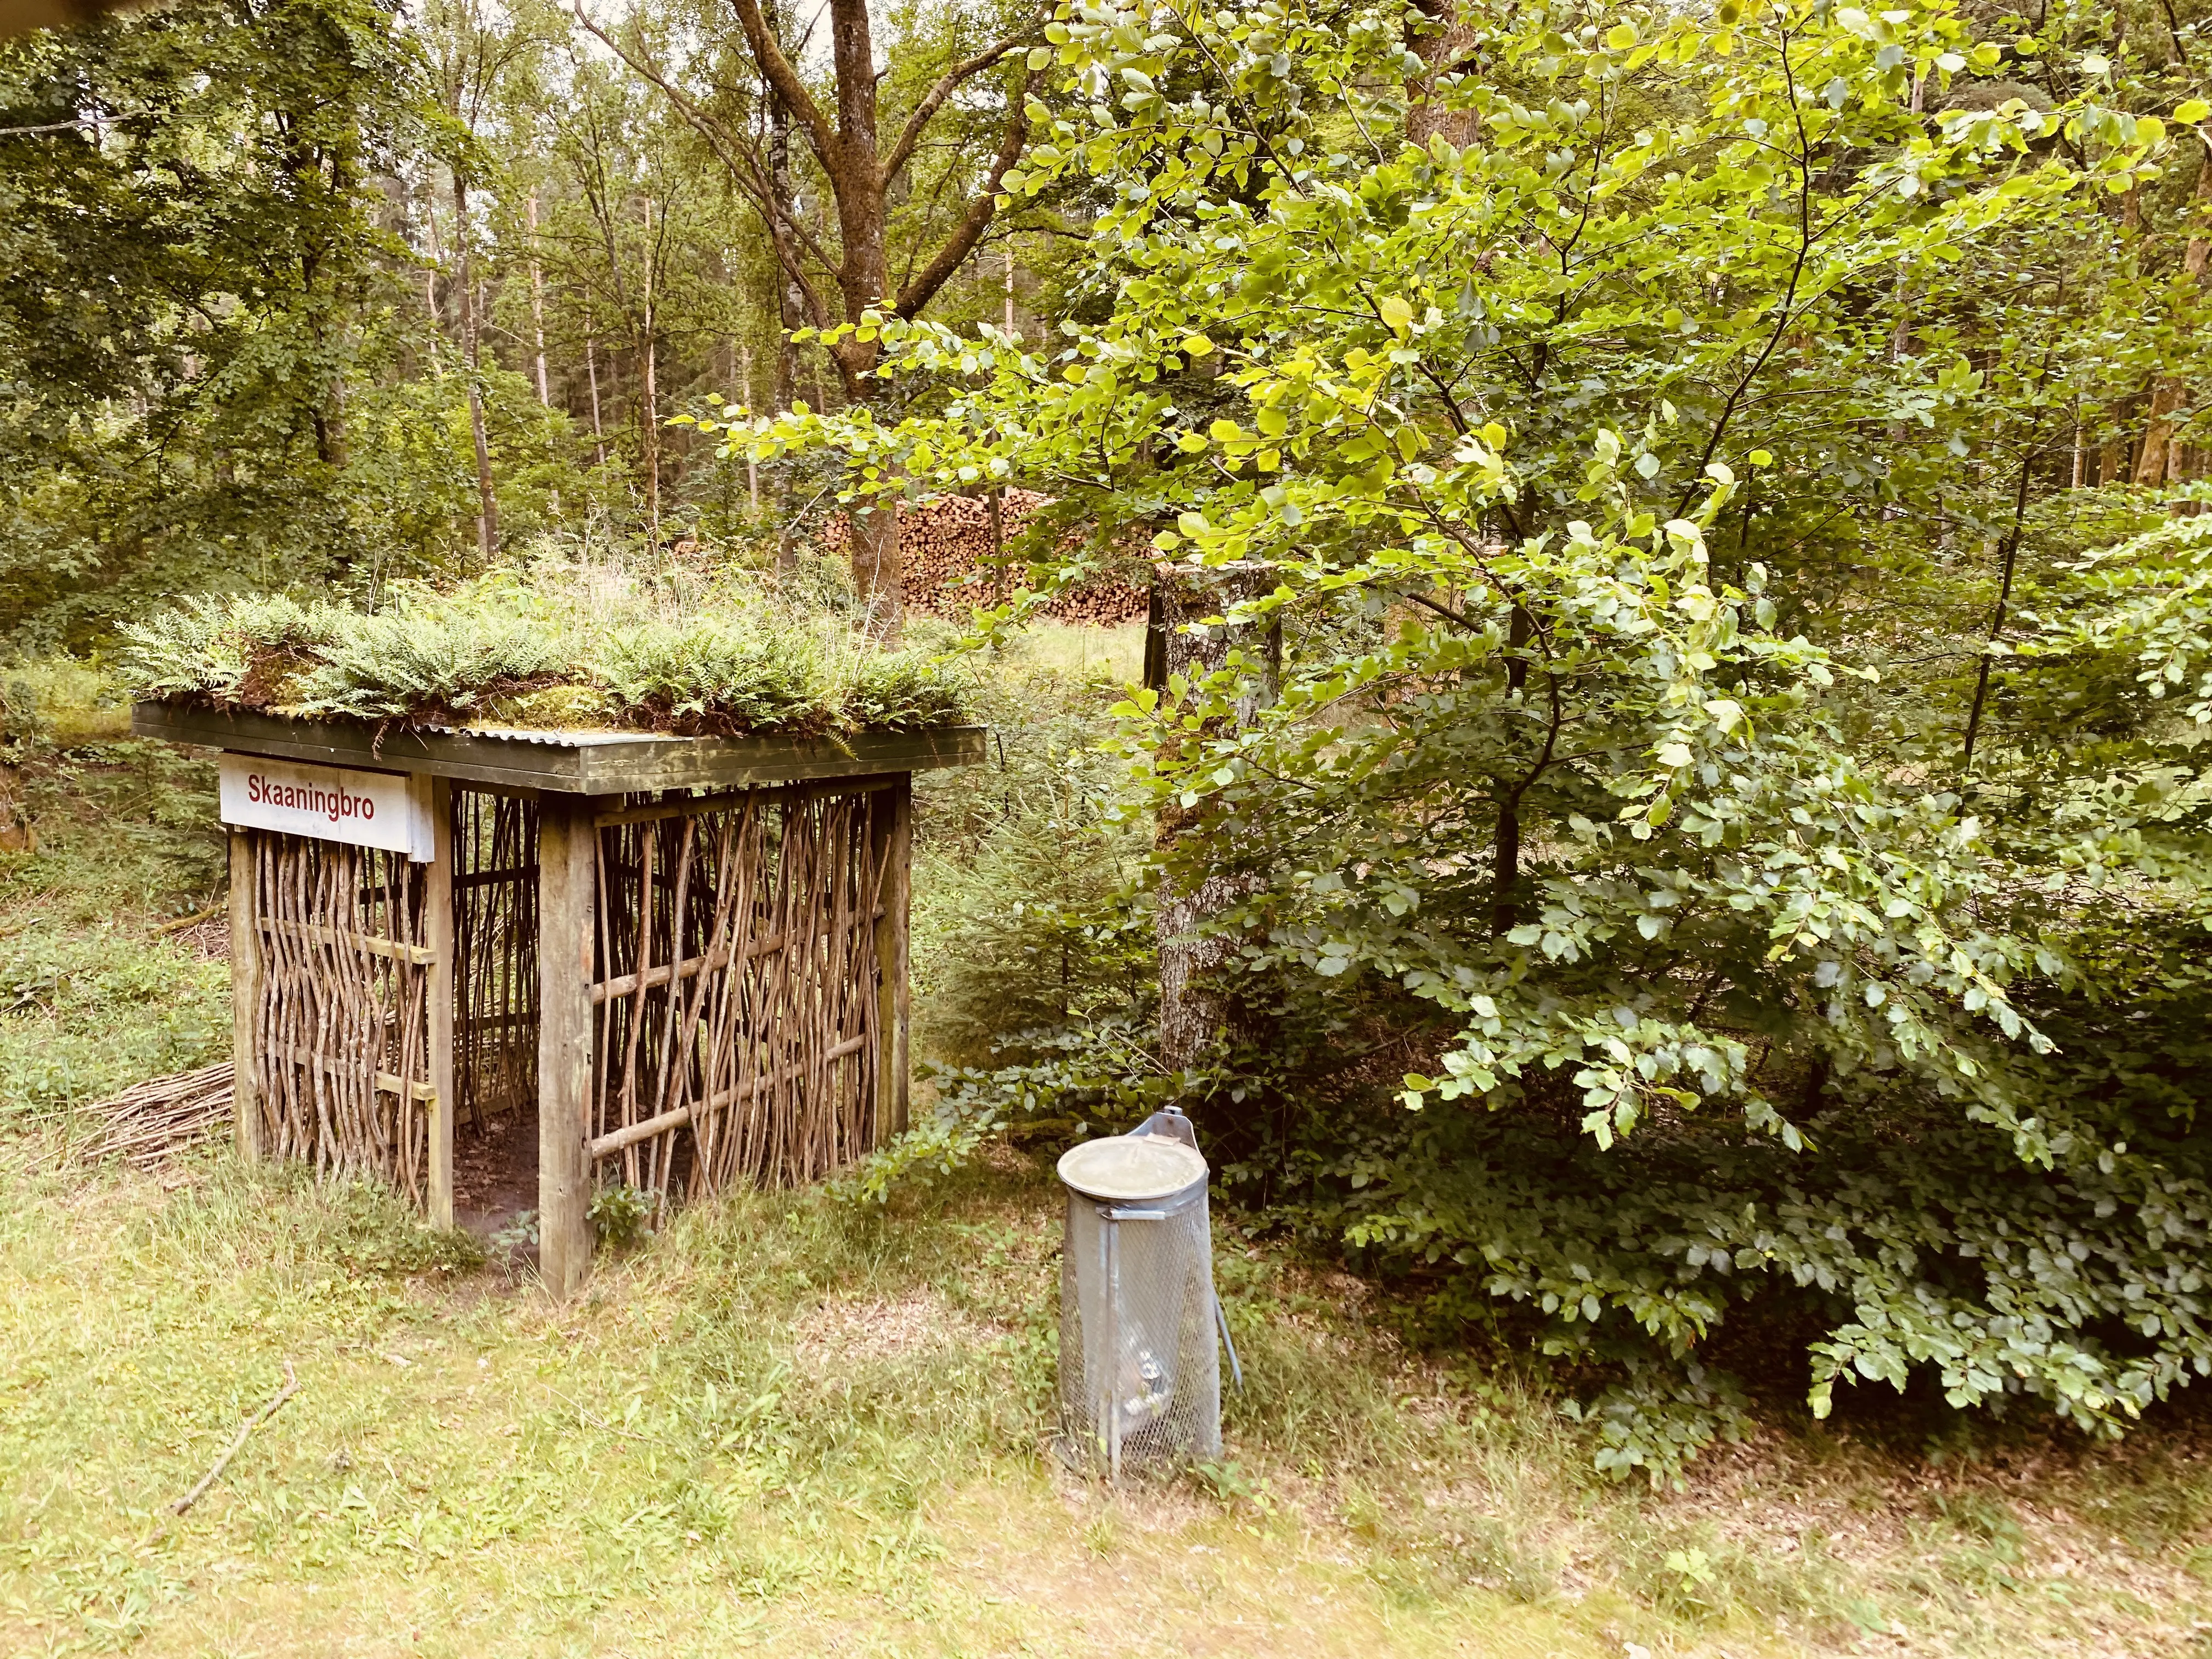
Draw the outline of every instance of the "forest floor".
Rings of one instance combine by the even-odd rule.
[[[386,1194],[240,1170],[216,1147],[143,1174],[80,1159],[77,1103],[222,1050],[227,1003],[217,931],[188,921],[211,903],[217,872],[202,770],[108,731],[81,734],[40,777],[41,850],[0,855],[0,1652],[224,1655],[1060,1654],[1692,1656],[2212,1654],[2212,1425],[2199,1409],[2160,1412],[2119,1448],[2094,1448],[2035,1424],[1963,1423],[1857,1391],[1827,1426],[1777,1405],[1754,1441],[1709,1453],[1679,1493],[1601,1480],[1584,1434],[1511,1359],[1419,1353],[1399,1340],[1393,1308],[1359,1281],[1221,1225],[1219,1267],[1250,1386],[1227,1397],[1225,1460],[1194,1477],[1115,1492],[1065,1474],[1049,1452],[1059,1218],[1047,1166],[1012,1152],[959,1183],[876,1213],[811,1194],[745,1195],[696,1209],[644,1246],[604,1259],[585,1295],[565,1307],[466,1237],[430,1233]],[[299,1387],[185,1516],[170,1513],[290,1367]]]

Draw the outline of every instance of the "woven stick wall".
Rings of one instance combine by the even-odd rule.
[[[424,938],[423,870],[399,854],[262,831],[247,831],[251,873],[249,928],[258,945],[258,989],[251,1012],[259,1146],[265,1156],[310,1161],[319,1175],[374,1176],[422,1203],[427,1175],[428,1080],[427,1000],[430,951]]]
[[[453,791],[455,1077],[459,1121],[480,1130],[487,1118],[535,1109],[539,988],[538,981],[538,807],[530,799],[458,787]]]
[[[892,851],[865,787],[809,786],[748,793],[699,810],[685,803],[636,806],[599,829],[593,1141],[602,1181],[617,1158],[623,1182],[672,1198],[716,1191],[738,1180],[787,1185],[817,1179],[873,1146],[878,1134],[880,969],[877,933]]]

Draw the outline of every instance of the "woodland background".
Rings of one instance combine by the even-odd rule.
[[[787,127],[716,7],[595,19],[637,62],[676,85],[697,122],[564,9],[542,7],[187,6],[10,43],[0,62],[0,223],[7,475],[0,626],[23,646],[90,646],[161,597],[198,589],[322,581],[363,593],[391,578],[465,574],[541,536],[739,549],[825,520],[820,479],[723,464],[670,417],[732,401],[838,407],[851,397],[830,353],[784,337],[820,317],[782,276],[747,175],[713,134],[744,134],[794,222],[835,240],[820,163]],[[1000,145],[1009,89],[987,70],[960,82],[887,191],[890,276],[909,283],[975,204],[975,173]],[[1057,309],[1066,216],[1047,204],[996,218],[932,300],[932,315],[1030,330]],[[988,6],[896,9],[878,25],[885,143],[939,79],[1024,21]],[[794,55],[823,54],[826,20],[775,20]]]
[[[1565,1419],[1571,1462],[1658,1491],[1854,1436],[1893,1450],[2084,1459],[2142,1424],[2188,1465],[2111,1562],[2051,1567],[2069,1529],[2114,1501],[2094,1460],[2029,1539],[2009,1510],[1936,1511],[1926,1536],[1979,1540],[1977,1595],[2095,1578],[2119,1625],[2065,1626],[2088,1645],[2185,1638],[2203,1554],[2194,1385],[2212,1371],[2212,20],[2184,5],[887,8],[861,48],[816,16],[750,6],[185,5],[0,46],[0,635],[5,635],[12,984],[6,1100],[28,1123],[200,1054],[206,988],[182,994],[102,967],[105,816],[146,921],[203,907],[216,878],[202,777],[115,727],[130,629],[185,594],[331,593],[374,609],[398,583],[506,582],[602,562],[672,592],[714,582],[882,632],[877,501],[1052,504],[994,537],[1032,592],[906,631],[965,666],[995,763],[925,792],[916,969],[938,1109],[837,1200],[834,1255],[871,1203],[957,1236],[975,1182],[1181,1098],[1199,1113],[1241,1240],[1387,1293],[1365,1328],[1469,1454],[1504,1419]],[[1683,1533],[1631,1593],[1690,1622],[1804,1618],[1840,1643],[1938,1592],[1856,1599],[1851,1572],[1767,1600],[1771,1553]],[[1441,1571],[1547,1607],[1582,1569],[1462,1527]],[[1254,1456],[1288,1490],[1337,1471],[1298,1425],[1317,1370],[1250,1407]],[[1102,574],[1149,591],[1159,627],[1098,640],[1017,624]],[[808,138],[797,94],[844,120],[876,99],[877,167]],[[1233,1467],[1206,1478],[1248,1520],[1278,1500]]]

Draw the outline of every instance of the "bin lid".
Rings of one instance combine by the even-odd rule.
[[[1064,1183],[1087,1196],[1116,1203],[1168,1198],[1206,1178],[1208,1167],[1204,1158],[1192,1147],[1168,1136],[1140,1133],[1100,1138],[1075,1146],[1060,1158],[1056,1170]]]

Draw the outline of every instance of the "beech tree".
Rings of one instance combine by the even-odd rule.
[[[1030,67],[1030,30],[1015,31],[944,67],[887,136],[878,101],[879,67],[868,0],[828,0],[832,94],[825,107],[795,62],[786,23],[757,0],[729,0],[754,85],[732,85],[716,77],[727,58],[710,49],[696,53],[688,69],[705,84],[688,86],[686,72],[659,62],[635,27],[626,33],[601,27],[578,5],[578,19],[661,91],[714,150],[732,185],[761,216],[779,265],[812,329],[831,333],[830,350],[848,400],[881,405],[889,386],[877,376],[880,345],[867,317],[917,318],[976,247],[997,210],[1003,180],[1019,159],[1030,132],[1029,98],[1037,70]],[[948,228],[895,280],[890,265],[891,203],[949,104],[979,79],[1010,63],[1018,68],[996,94],[1004,101],[995,150],[957,185],[962,206]],[[902,624],[902,591],[895,499],[856,506],[849,545],[854,584],[879,636],[896,637]],[[830,225],[799,210],[775,150],[786,125],[796,127],[825,179],[833,203]]]
[[[2211,1005],[2212,801],[2192,753],[2212,725],[2202,519],[2130,540],[2165,505],[2069,495],[2091,412],[2197,301],[2195,278],[2146,299],[2136,231],[2102,204],[2148,199],[2197,153],[2069,43],[2073,17],[1987,40],[1947,0],[1871,13],[1806,0],[1628,11],[1561,5],[1439,15],[1266,0],[1195,12],[1133,0],[1063,7],[1049,31],[1066,100],[1005,183],[1014,192],[1079,177],[1106,202],[1091,250],[1110,313],[1040,351],[878,313],[888,371],[934,392],[904,425],[791,418],[751,446],[829,445],[915,490],[1017,477],[1114,534],[1142,532],[1193,605],[1179,672],[1122,705],[1127,815],[1166,820],[1145,903],[1163,917],[1159,1044],[1132,1065],[1127,1016],[1060,1036],[1055,1058],[951,1078],[920,1156],[1022,1109],[1108,1117],[1173,1093],[1200,1114],[1231,1186],[1379,1269],[1412,1274],[1438,1316],[1498,1328],[1611,1380],[1578,1398],[1607,1470],[1663,1478],[1744,1417],[1725,1354],[1743,1322],[1803,1331],[1803,1388],[1820,1413],[1851,1383],[1929,1375],[1958,1407],[2024,1395],[2099,1433],[2212,1368],[2212,1180],[2188,1083]],[[1034,548],[1040,592],[1082,573],[1061,547]],[[2081,558],[2082,514],[2101,514],[2106,550]]]

